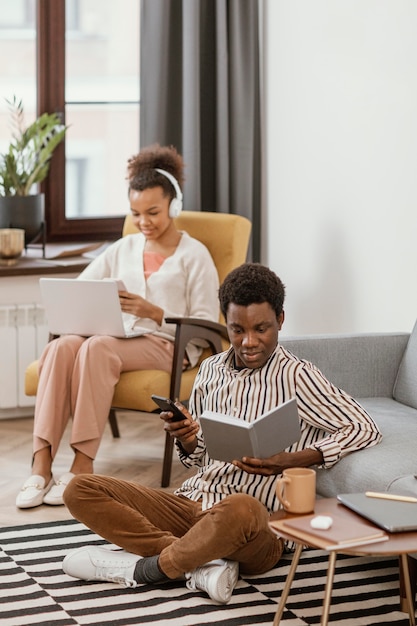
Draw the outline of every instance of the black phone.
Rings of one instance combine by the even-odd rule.
[[[186,419],[186,417],[175,404],[170,398],[163,397],[156,395],[152,394],[152,398],[157,405],[164,411],[168,411],[173,413],[173,421],[177,421]]]

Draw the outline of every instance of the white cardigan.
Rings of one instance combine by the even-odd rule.
[[[182,236],[176,250],[173,255],[165,259],[161,267],[146,280],[144,276],[143,254],[146,240],[142,233],[128,235],[113,243],[101,254],[80,274],[79,278],[90,279],[117,278],[123,280],[128,291],[141,296],[164,310],[164,317],[194,317],[218,321],[219,317],[218,289],[219,283],[217,271],[211,256],[206,247],[183,231]],[[125,324],[131,328],[137,325],[153,329],[154,334],[173,341],[175,333],[175,325],[164,322],[159,327],[156,322],[147,318],[138,318],[124,313]],[[187,345],[187,352],[191,365],[195,364],[201,352],[197,344]]]

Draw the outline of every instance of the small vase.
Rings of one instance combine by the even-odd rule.
[[[44,225],[44,194],[36,194],[38,195],[20,196],[0,196],[0,228],[18,228],[25,230],[25,247],[41,235]]]

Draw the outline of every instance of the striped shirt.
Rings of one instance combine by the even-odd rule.
[[[324,461],[322,467],[329,468],[346,454],[377,444],[381,439],[381,433],[370,415],[348,394],[334,386],[312,363],[298,358],[289,351],[278,345],[263,367],[254,369],[247,368],[235,369],[233,348],[202,361],[193,389],[189,405],[190,412],[197,421],[205,409],[231,415],[252,422],[261,414],[293,397],[297,399],[301,431],[301,438],[286,450],[290,452],[311,448],[321,451]],[[196,500],[202,499],[203,511],[227,496],[236,493],[245,493],[257,498],[272,512],[279,508],[279,503],[275,495],[276,476],[266,476],[250,474],[237,468],[232,464],[213,460],[208,457],[200,427],[197,446],[192,455],[186,455],[177,441],[176,446],[180,460],[187,467],[198,466],[199,470],[196,475],[186,480],[175,493]]]

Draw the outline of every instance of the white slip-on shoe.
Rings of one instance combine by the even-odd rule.
[[[191,572],[186,574],[186,585],[188,589],[193,590],[199,589],[206,592],[212,600],[218,603],[227,604],[230,600],[234,589],[237,583],[239,574],[239,566],[237,561],[218,559],[209,562],[202,566],[198,567]]]
[[[137,555],[129,553],[123,550],[113,550],[98,546],[85,546],[73,550],[64,558],[62,566],[65,573],[70,576],[88,581],[104,581],[117,583],[125,587],[136,587],[138,583],[134,579],[134,574],[136,563],[141,557]]]
[[[16,501],[16,506],[19,508],[29,508],[36,507],[42,504],[45,496],[55,483],[52,477],[50,481],[45,487],[45,479],[39,475],[31,475],[25,482],[17,496]]]
[[[43,498],[43,503],[50,505],[64,505],[63,494],[66,487],[75,475],[69,471],[61,476]]]

